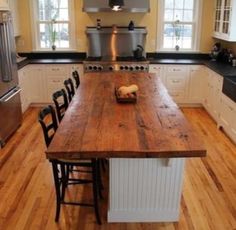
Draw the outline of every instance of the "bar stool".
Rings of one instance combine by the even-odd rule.
[[[60,213],[60,209],[62,204],[67,205],[77,205],[90,207],[94,207],[97,223],[101,225],[101,221],[99,212],[98,201],[98,197],[100,194],[101,189],[100,184],[100,168],[98,159],[91,159],[83,162],[82,160],[53,159],[51,160],[53,172],[55,188],[56,192],[56,210],[55,221],[58,222]],[[58,127],[57,122],[55,111],[51,105],[49,105],[41,110],[38,116],[38,120],[43,130],[44,138],[47,148],[52,140]],[[93,186],[93,204],[88,203],[76,202],[65,201],[65,190],[68,185],[77,184],[86,184],[91,182]],[[92,179],[70,178],[69,173],[69,168],[75,166],[82,167],[86,167],[91,170]]]
[[[66,110],[68,107],[68,99],[66,93],[67,92],[63,89],[59,90],[54,93],[53,92],[52,98],[54,102],[57,114],[58,120],[60,123],[64,115]]]
[[[79,74],[77,70],[76,70],[72,72],[72,75],[75,81],[76,85],[75,84],[76,89],[79,87],[80,83],[80,79]]]
[[[64,81],[64,84],[67,91],[69,101],[70,103],[75,93],[74,85],[72,80],[73,79],[69,78],[68,79]]]

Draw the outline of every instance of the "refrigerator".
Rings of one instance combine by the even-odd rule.
[[[21,89],[18,85],[18,81],[17,68],[16,57],[15,40],[14,36],[12,20],[12,16],[10,11],[0,11],[0,148],[3,147],[8,138],[13,134],[20,125],[22,121],[22,113],[21,108],[20,93]]]

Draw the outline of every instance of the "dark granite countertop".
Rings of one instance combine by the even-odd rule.
[[[84,59],[27,59],[18,63],[18,69],[20,69],[27,65],[28,64],[82,64]]]
[[[169,64],[174,65],[174,64],[193,65],[204,65],[206,66],[217,73],[225,77],[236,77],[236,67],[234,67],[227,63],[223,63],[215,61],[210,60],[198,59],[149,59],[151,65],[152,64]]]
[[[236,67],[232,67],[230,64],[213,61],[209,60],[209,55],[203,54],[179,54],[181,55],[173,54],[156,54],[152,55],[148,55],[148,59],[151,64],[167,64],[176,65],[180,64],[185,65],[204,65],[219,74],[225,77],[236,77]],[[78,53],[60,54],[60,58],[57,54],[49,54],[49,55],[41,53],[36,54],[32,53],[27,57],[29,58],[18,63],[18,69],[22,68],[28,64],[82,64],[87,54],[82,53]]]

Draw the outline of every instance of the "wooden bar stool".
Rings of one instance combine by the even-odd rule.
[[[68,107],[68,99],[66,93],[67,92],[63,89],[62,89],[60,90],[59,90],[54,93],[53,92],[52,98],[54,102],[56,110],[58,120],[60,123]]]
[[[76,84],[75,87],[78,88],[80,84],[80,79],[79,74],[77,70],[76,70],[72,72],[72,75],[74,79]]]
[[[56,210],[55,221],[57,222],[59,219],[61,205],[77,205],[89,207],[93,207],[95,212],[97,223],[101,224],[100,214],[99,213],[98,196],[101,195],[101,184],[99,160],[96,159],[80,160],[54,159],[56,160],[49,160],[52,164],[53,174],[56,193]],[[47,148],[52,140],[58,127],[57,122],[56,115],[53,107],[50,105],[40,110],[38,117],[39,122],[43,130],[44,137]],[[93,203],[88,203],[69,201],[65,201],[65,192],[68,185],[81,184],[86,184],[91,182],[93,186]],[[70,178],[69,173],[69,168],[74,167],[74,166],[81,167],[85,167],[89,169],[92,175],[92,179]]]
[[[70,103],[75,93],[74,85],[72,80],[73,79],[69,78],[68,79],[64,81],[64,84],[67,91],[69,101]]]

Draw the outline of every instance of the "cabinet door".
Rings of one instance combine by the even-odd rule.
[[[46,92],[44,84],[44,77],[43,79],[44,71],[44,66],[42,65],[30,65],[28,69],[29,80],[30,86],[30,99],[31,103],[41,103],[45,102],[45,98]]]
[[[235,144],[236,142],[236,104],[235,102],[233,107],[232,105],[232,111],[231,116],[232,114],[231,121],[231,135],[234,142]]]
[[[24,68],[19,70],[18,73],[19,85],[21,89],[20,98],[21,96],[21,102],[22,112],[24,113],[26,111],[30,104],[29,95],[29,91],[30,87],[28,79],[28,74],[27,76],[28,70],[27,72],[27,67]]]
[[[203,78],[205,77],[204,75],[204,71],[202,66],[191,66],[190,68],[189,85],[189,103],[202,103],[204,94],[204,89]]]
[[[165,68],[165,76],[166,86],[170,95],[171,95],[175,102],[180,103],[186,103],[187,101],[187,96],[189,77],[189,70],[188,66],[180,65],[167,65]]]
[[[154,73],[161,78],[163,84],[165,85],[166,84],[165,77],[165,73],[164,75],[163,70],[164,66],[162,65],[153,64],[149,65],[149,73]]]
[[[219,114],[219,125],[223,127],[225,131],[226,130],[229,130],[230,128],[231,119],[232,115],[231,116],[232,110],[232,109],[228,101],[224,95],[222,95],[220,101],[220,106],[221,108]]]
[[[45,82],[47,89],[46,102],[48,103],[52,103],[52,94],[58,90],[64,88],[64,80],[69,78],[70,76],[71,78],[71,65],[66,65],[60,64],[62,65],[57,65],[51,64],[53,65],[47,65],[45,69]]]

